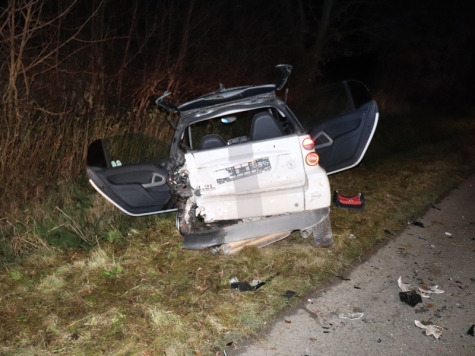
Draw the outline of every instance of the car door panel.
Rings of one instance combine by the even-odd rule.
[[[94,142],[89,146],[87,164],[87,174],[93,187],[117,207],[124,212],[130,215],[135,216],[154,214],[174,210],[170,205],[171,193],[167,181],[168,172],[166,168],[166,160],[162,159],[158,159],[154,162],[150,163],[144,163],[121,165],[121,161],[114,156],[114,161],[109,160],[110,155],[107,149],[107,139],[101,139]]]
[[[328,175],[336,172],[354,167],[361,161],[371,140],[377,125],[378,117],[376,102],[372,101],[358,109],[327,120],[313,127],[309,133],[315,142],[315,151],[320,155],[320,163],[326,170]],[[318,138],[322,137],[321,132],[326,134],[331,140],[332,144],[319,148],[320,142]]]
[[[320,155],[320,165],[325,168],[328,174],[334,173],[354,167],[361,161],[370,143],[376,128],[379,116],[377,104],[371,97],[366,87],[358,81],[344,81],[317,90],[313,93],[308,94],[308,98],[300,106],[301,123],[315,143],[315,151]]]

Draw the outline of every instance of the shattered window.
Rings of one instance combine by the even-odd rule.
[[[245,111],[235,113],[216,117],[190,125],[186,130],[182,142],[184,148],[188,147],[193,150],[215,148],[226,145],[232,145],[250,141],[252,137],[251,131],[253,118],[260,113],[267,113],[276,119],[276,123],[281,129],[283,135],[289,134],[294,132],[293,126],[288,122],[287,118],[283,117],[277,110],[268,108]]]
[[[152,136],[136,133],[115,136],[104,139],[107,152],[107,157],[112,167],[118,167],[132,164],[156,162],[157,161],[168,157],[170,145]]]

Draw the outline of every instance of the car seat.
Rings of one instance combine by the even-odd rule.
[[[220,135],[216,134],[208,134],[210,135],[203,136],[200,142],[199,150],[205,149],[209,149],[221,147],[226,146],[226,142],[224,140]]]
[[[280,125],[273,115],[268,112],[261,112],[254,115],[251,125],[251,140],[255,141],[258,140],[262,140],[279,137],[285,135]]]

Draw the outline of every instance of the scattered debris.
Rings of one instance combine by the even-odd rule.
[[[351,234],[347,237],[350,239],[356,239],[356,236],[353,234]]]
[[[343,276],[337,275],[336,277],[342,280],[348,281],[352,279],[344,277]]]
[[[266,282],[263,282],[259,280],[254,280],[250,283],[246,281],[240,282],[239,282],[237,278],[233,278],[230,280],[230,284],[231,288],[236,289],[240,291],[254,291],[258,289],[262,286],[266,284]]]
[[[418,303],[422,303],[422,300],[421,295],[419,295],[415,290],[411,290],[413,291],[399,292],[400,301],[404,302],[412,307],[415,307]]]
[[[393,235],[393,234],[390,230],[386,229],[383,230],[385,234],[389,235]]]
[[[364,316],[364,313],[344,313],[339,315],[339,318],[342,319],[357,320]]]
[[[434,285],[426,288],[417,287],[422,297],[426,298],[430,298],[430,294],[434,293],[435,294],[441,294],[445,291],[438,289],[438,285]]]
[[[427,336],[433,335],[438,340],[442,332],[443,328],[439,326],[435,325],[425,325],[420,322],[421,321],[415,320],[415,325],[419,327],[420,328],[425,329],[425,332]]]
[[[254,238],[223,244],[218,248],[213,250],[212,253],[216,254],[222,252],[223,254],[228,255],[235,254],[241,251],[244,247],[249,246],[255,246],[260,248],[281,240],[289,236],[291,232],[289,231],[283,231],[285,232],[276,233]]]
[[[316,340],[316,339],[311,337],[311,338],[308,339],[312,342],[315,342]]]
[[[282,296],[289,299],[297,295],[298,293],[294,291],[290,290],[287,290]]]
[[[354,288],[355,289],[361,289],[361,287],[355,285]]]
[[[289,323],[288,324],[292,323],[291,320],[285,319],[285,323]]]
[[[437,210],[441,210],[441,209],[437,207],[433,204],[429,205],[432,206],[430,207]]]
[[[415,226],[422,227],[420,228],[425,228],[424,224],[418,221],[412,221],[408,223],[411,224]]]
[[[440,294],[445,292],[442,290],[438,289],[438,285],[435,285],[428,287],[423,288],[419,287],[415,288],[408,284],[402,282],[402,277],[398,277],[398,286],[403,291],[399,293],[400,300],[413,307],[419,303],[423,303],[421,297],[430,298],[430,294]]]
[[[469,329],[467,333],[467,335],[475,336],[474,334],[475,332],[474,330],[475,324],[473,325],[469,328]]]
[[[445,235],[449,236],[447,237],[452,237],[452,234],[448,232],[445,232]]]
[[[398,285],[403,292],[407,292],[413,290],[413,287],[412,287],[408,284],[402,282],[402,278],[401,275],[398,279]]]
[[[381,343],[383,341],[379,338],[377,341],[377,343]]]

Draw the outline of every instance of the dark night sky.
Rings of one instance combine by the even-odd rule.
[[[29,70],[28,75],[35,75],[35,85],[30,92],[39,91],[34,100],[46,107],[57,105],[71,95],[93,89],[96,104],[108,106],[136,101],[146,96],[154,97],[170,89],[180,100],[205,93],[223,83],[227,86],[265,83],[275,78],[274,66],[279,63],[290,63],[294,68],[289,84],[297,91],[309,86],[349,78],[362,80],[373,90],[408,102],[454,104],[467,103],[474,88],[475,74],[475,48],[474,5],[469,1],[436,2],[428,0],[409,1],[367,0],[280,0],[269,1],[241,0],[141,0],[89,0],[79,2],[65,15],[34,32],[23,55],[22,64],[29,64],[45,47],[60,48],[59,53]],[[45,3],[41,12],[36,13],[44,22],[53,18],[75,0]],[[6,63],[9,57],[8,45],[0,48]],[[49,86],[51,92],[42,99],[44,86]],[[54,89],[66,86],[66,91]],[[14,30],[19,36],[21,27]]]

